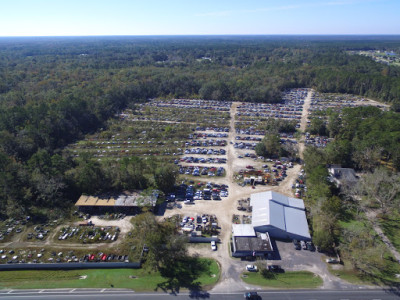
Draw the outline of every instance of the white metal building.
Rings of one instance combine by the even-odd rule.
[[[251,195],[250,205],[252,206],[252,225],[256,232],[268,232],[271,237],[282,239],[290,239],[309,240],[311,239],[305,212],[305,208],[303,200],[289,197],[283,195],[272,191],[257,193]]]

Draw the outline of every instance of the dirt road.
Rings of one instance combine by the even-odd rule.
[[[311,105],[311,101],[313,94],[314,96],[314,91],[310,89],[306,98],[305,97],[303,108],[301,120],[300,127],[301,132],[304,133],[307,127],[307,123],[308,119],[309,109]],[[305,147],[305,137],[303,134],[302,136],[299,143],[299,155],[302,160],[303,158],[303,154]]]

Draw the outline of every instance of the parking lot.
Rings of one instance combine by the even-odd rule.
[[[318,251],[300,250],[296,250],[292,242],[274,241],[279,254],[280,259],[267,261],[268,264],[276,264],[281,266],[284,270],[291,271],[295,271],[306,270],[319,275],[324,281],[324,288],[329,289],[344,289],[352,285],[343,282],[340,278],[334,275],[329,272],[327,263],[325,262],[326,256]]]

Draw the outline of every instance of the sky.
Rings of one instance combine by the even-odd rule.
[[[100,35],[265,35],[290,34],[400,34],[400,0],[37,0],[36,0],[0,0],[0,36],[77,36]]]

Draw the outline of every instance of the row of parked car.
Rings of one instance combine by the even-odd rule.
[[[203,109],[210,110],[225,111],[229,111],[231,106],[231,102],[227,101],[207,100],[180,99],[173,99],[169,100],[165,99],[160,100],[158,99],[152,99],[144,105],[146,106],[159,107],[172,107],[183,108],[188,109],[186,108]]]
[[[227,160],[226,158],[216,158],[210,157],[212,158],[194,157],[190,157],[186,156],[182,158],[178,161],[179,160],[175,160],[174,163],[176,164],[180,162],[193,163],[213,163],[224,164],[228,161]]]
[[[306,241],[293,239],[293,243],[296,250],[300,250],[302,249],[304,250],[315,251],[315,248],[312,242],[310,241],[304,242]]]
[[[212,167],[192,166],[180,166],[179,169],[179,173],[182,174],[196,176],[207,176],[211,177],[216,176],[221,176],[224,174],[225,168],[223,167]]]
[[[334,139],[324,136],[320,136],[312,137],[308,136],[306,136],[305,144],[307,145],[311,145],[318,148],[325,148],[329,142],[330,142]]]
[[[105,254],[101,252],[96,254],[87,254],[81,257],[77,257],[75,254],[66,255],[62,252],[58,252],[52,251],[49,256],[51,257],[45,256],[45,248],[37,252],[33,253],[29,251],[27,254],[16,253],[13,249],[6,252],[3,248],[0,251],[0,259],[5,261],[6,259],[8,264],[25,263],[62,263],[69,262],[67,263],[80,262],[109,262],[116,261],[129,262],[129,258],[128,255]]]
[[[262,139],[261,137],[247,136],[236,136],[235,139],[238,140],[257,141],[261,141]]]
[[[217,149],[199,148],[189,148],[184,151],[184,154],[197,154],[216,155],[224,155],[226,154],[226,150],[224,149]]]
[[[253,143],[237,142],[235,143],[234,144],[234,148],[241,149],[247,149],[254,150],[257,144],[258,143]]]
[[[228,185],[221,185],[208,183],[205,187],[195,189],[193,185],[186,186],[188,185],[183,184],[177,187],[175,192],[167,195],[167,201],[172,202],[177,200],[180,201],[186,201],[183,203],[189,204],[189,202],[193,203],[193,201],[198,200],[221,200],[221,197],[228,197],[229,193],[228,192]]]
[[[283,119],[300,120],[302,112],[300,111],[295,110],[289,111],[276,111],[262,110],[265,112],[238,112],[237,115],[238,117],[243,116],[271,118]]]
[[[207,131],[224,132],[229,132],[230,127],[205,127],[197,126],[195,130],[198,131]]]
[[[67,227],[61,230],[58,240],[66,240],[74,237],[75,236],[80,240],[84,240],[88,239],[89,240],[94,239],[106,241],[114,241],[118,238],[119,228],[117,227],[115,231],[111,226],[105,227],[96,227],[92,226],[88,227],[81,228],[83,227]]]
[[[278,273],[284,273],[284,269],[279,265],[268,265],[267,267],[268,271]],[[258,272],[258,267],[255,265],[246,265],[246,271],[251,272]]]
[[[259,135],[263,136],[265,135],[265,131],[263,130],[259,130],[252,128],[254,127],[251,127],[247,128],[236,128],[235,130],[237,135],[238,134],[255,135]]]
[[[184,216],[182,219],[180,223],[180,228],[181,226],[183,232],[189,233],[193,236],[199,236],[199,232],[207,231],[211,231],[216,234],[218,234],[218,229],[221,229],[218,225],[218,221],[215,215],[212,215],[204,214],[202,215],[196,215],[196,217]]]
[[[221,197],[228,197],[228,191],[225,189],[221,190],[217,189],[209,189],[208,188],[201,190],[197,190],[194,196],[193,200],[221,200]]]
[[[228,136],[228,134],[226,133],[217,132],[219,133],[214,133],[196,132],[198,133],[189,134],[188,139],[192,140],[193,139],[204,138],[202,139],[213,138],[227,138]]]
[[[227,143],[226,140],[214,139],[210,139],[208,140],[192,140],[185,143],[185,146],[188,147],[196,147],[203,146],[201,147],[218,146],[226,146]]]

